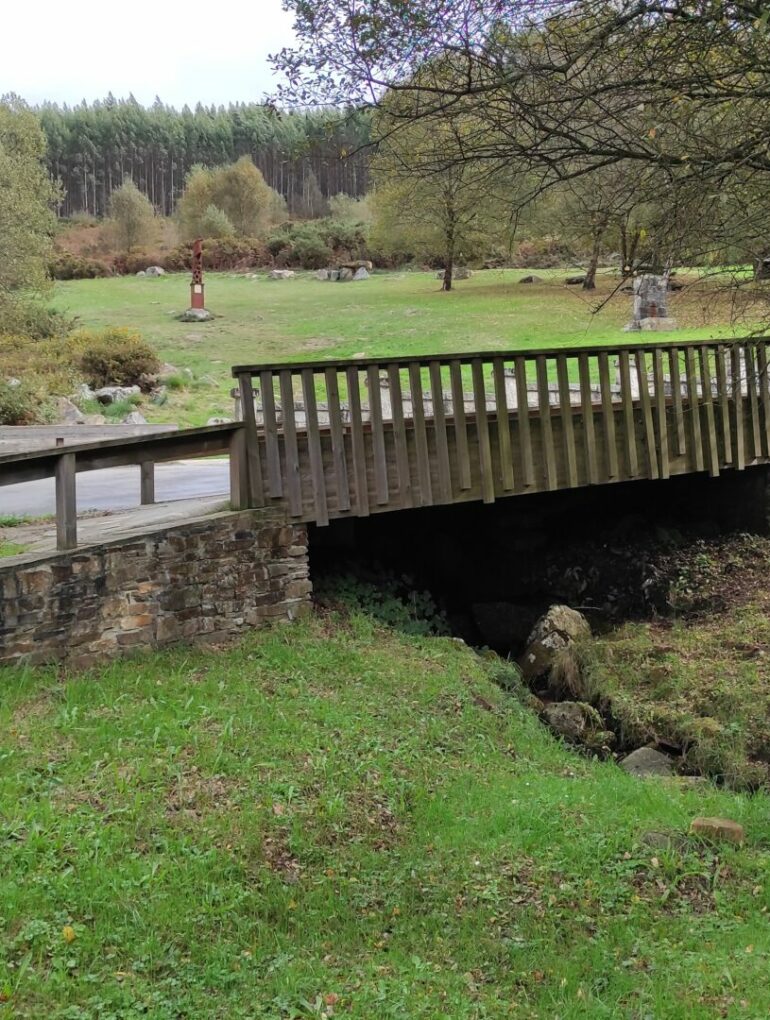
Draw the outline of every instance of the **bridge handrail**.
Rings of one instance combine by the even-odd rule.
[[[77,547],[76,476],[78,472],[125,466],[140,466],[140,500],[143,505],[155,502],[154,465],[183,458],[197,458],[228,454],[230,459],[230,498],[233,509],[242,509],[248,505],[248,487],[246,473],[245,433],[243,423],[237,422],[217,425],[55,447],[19,453],[0,455],[0,487],[8,485],[54,477],[56,484],[56,512],[57,548],[62,551]]]

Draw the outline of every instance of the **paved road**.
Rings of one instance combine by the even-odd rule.
[[[229,492],[229,462],[225,459],[184,461],[156,465],[156,498],[158,502],[224,495]],[[139,506],[139,468],[134,466],[78,473],[77,478],[77,511],[131,509]],[[0,487],[0,515],[45,516],[55,512],[55,492],[53,478],[16,485]]]

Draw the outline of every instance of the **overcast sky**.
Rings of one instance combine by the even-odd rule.
[[[13,91],[34,105],[46,100],[72,104],[104,97],[110,90],[117,99],[130,93],[142,104],[152,104],[156,95],[173,106],[260,100],[275,84],[266,56],[292,42],[292,17],[281,10],[281,0],[225,0],[219,3],[201,0],[113,4],[95,0],[80,0],[72,4],[57,0],[16,0],[3,5],[3,35],[0,62],[0,95]]]

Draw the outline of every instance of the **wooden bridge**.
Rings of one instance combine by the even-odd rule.
[[[462,355],[236,366],[246,435],[248,498],[251,505],[284,504],[290,519],[326,524],[332,519],[475,500],[489,503],[505,496],[707,471],[714,477],[724,468],[738,469],[770,461],[770,395],[766,338],[736,341],[690,342],[484,353]]]
[[[0,486],[52,476],[56,479],[58,548],[71,549],[77,544],[75,487],[77,472],[130,464],[140,465],[141,502],[154,502],[154,464],[183,457],[230,456],[230,501],[233,508],[277,506],[292,520],[325,524],[334,519],[477,500],[489,503],[507,496],[708,471],[714,477],[724,470],[770,463],[770,395],[767,338],[734,341],[660,343],[457,355],[270,364],[235,367],[244,421],[159,435],[112,439],[6,455],[0,453]]]

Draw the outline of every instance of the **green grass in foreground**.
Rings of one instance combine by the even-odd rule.
[[[184,273],[153,279],[130,277],[64,282],[56,284],[55,305],[76,316],[88,327],[125,326],[139,330],[164,359],[195,374],[199,385],[176,394],[162,408],[142,407],[151,421],[198,425],[212,416],[231,416],[232,365],[291,359],[340,358],[362,353],[371,356],[464,352],[621,343],[628,339],[621,329],[631,316],[631,301],[627,293],[609,297],[619,281],[613,276],[600,277],[597,291],[591,295],[563,284],[565,270],[537,271],[546,281],[536,286],[518,284],[531,270],[491,270],[478,273],[448,294],[442,292],[434,273],[378,272],[368,281],[352,284],[323,283],[310,272],[289,281],[268,281],[264,273],[256,280],[232,274],[207,274],[206,301],[219,317],[209,324],[178,323],[173,316],[189,303],[189,278]],[[684,339],[705,338],[731,331],[729,298],[716,298],[713,287],[672,295],[671,309],[682,327],[674,336]]]
[[[18,555],[25,551],[26,547],[18,543],[14,543],[1,539],[0,540],[0,558],[3,558]]]
[[[111,665],[89,675],[60,678],[52,671],[4,672],[0,713],[0,999],[0,1016],[62,1018],[341,1018],[669,1018],[764,1017],[770,1013],[767,847],[770,837],[768,800],[664,781],[640,782],[610,764],[591,763],[560,746],[525,710],[488,682],[483,661],[450,639],[406,638],[376,629],[366,617],[330,617],[255,635],[230,650],[175,652]],[[684,831],[695,814],[728,814],[747,826],[747,845],[716,850],[691,840],[678,850],[654,851],[641,840],[646,830]]]

